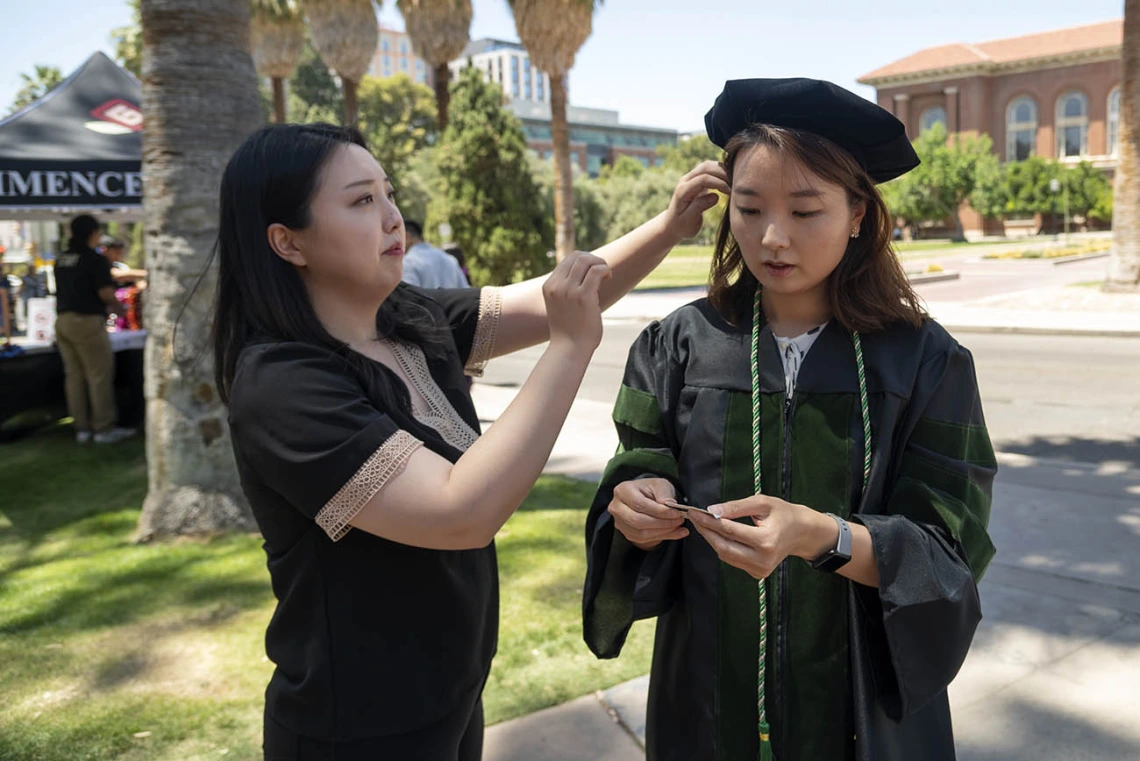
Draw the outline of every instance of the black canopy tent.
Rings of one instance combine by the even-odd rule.
[[[0,122],[0,220],[63,220],[87,210],[102,220],[137,221],[141,219],[142,186],[141,167],[141,85],[137,79],[98,51],[66,80],[42,98]]]

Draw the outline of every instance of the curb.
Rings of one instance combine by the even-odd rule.
[[[957,280],[961,277],[960,273],[956,271],[948,271],[944,272],[908,274],[908,279],[911,283],[916,285],[934,283]]]
[[[998,325],[959,325],[939,320],[939,324],[951,333],[998,334],[1079,337],[1140,338],[1140,329],[1088,329]]]
[[[1104,251],[1054,259],[1051,263],[1056,266],[1110,257],[1112,251]]]

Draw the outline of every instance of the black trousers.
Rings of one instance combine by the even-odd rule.
[[[419,761],[481,761],[484,726],[481,698],[473,704],[462,700],[457,709],[432,725],[405,734],[338,742],[321,741],[299,735],[280,724],[266,713],[264,724],[264,761]]]

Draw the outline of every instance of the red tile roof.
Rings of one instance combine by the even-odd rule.
[[[1108,22],[974,44],[957,43],[927,48],[860,77],[859,82],[869,84],[881,79],[961,67],[1007,64],[1121,46],[1123,42],[1123,19]]]

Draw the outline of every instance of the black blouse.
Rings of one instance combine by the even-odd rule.
[[[401,469],[409,456],[421,445],[454,462],[481,430],[463,375],[479,373],[493,347],[500,298],[494,289],[422,291],[402,285],[403,293],[429,310],[438,324],[448,326],[445,350],[428,359],[417,349],[400,351],[405,368],[436,414],[418,419],[399,409],[384,409],[369,382],[342,358],[320,347],[292,342],[250,344],[240,355],[231,393],[230,422],[235,455],[242,484],[262,534],[277,606],[266,635],[267,656],[277,665],[265,696],[268,714],[298,734],[331,742],[408,732],[439,720],[464,696],[483,685],[496,647],[498,606],[497,571],[494,544],[478,550],[444,551],[405,546],[350,527],[347,522]]]

